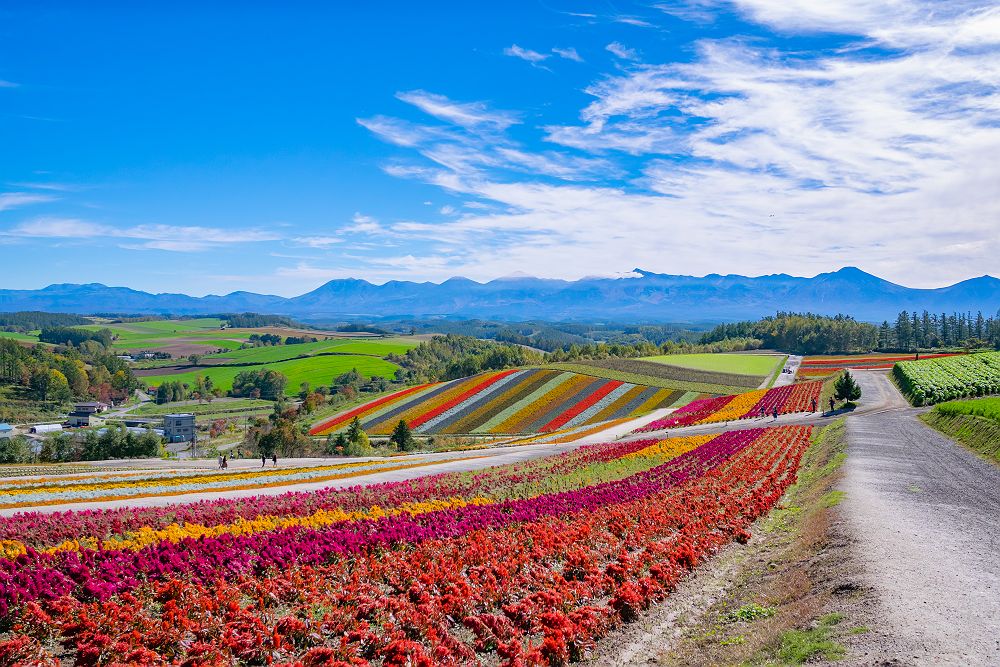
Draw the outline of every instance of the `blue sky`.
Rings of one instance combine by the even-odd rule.
[[[0,9],[0,288],[35,288],[58,282],[101,282],[158,292],[223,293],[241,289],[294,296],[333,278],[440,280],[459,274],[481,281],[517,273],[562,278],[627,274],[634,267],[665,273],[813,274],[851,264],[904,284],[930,287],[1000,270],[1000,197],[1000,4],[993,2],[750,0],[667,0],[647,2],[549,2],[247,3],[176,3],[158,8],[127,3],[9,3]]]

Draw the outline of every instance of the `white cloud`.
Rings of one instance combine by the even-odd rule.
[[[513,45],[504,49],[504,55],[521,59],[533,64],[538,64],[550,57],[549,55],[521,47],[514,43]]]
[[[242,229],[237,233],[230,229],[193,226],[143,225],[120,227],[73,218],[41,217],[20,224],[6,232],[6,236],[22,238],[56,238],[86,240],[106,238],[118,240],[124,249],[152,249],[185,252],[206,250],[224,245],[278,240],[281,236],[262,230]]]
[[[626,16],[617,16],[613,18],[614,22],[640,27],[650,28],[655,27],[653,24],[645,20],[634,17]]]
[[[5,80],[0,80],[0,88],[12,88],[20,86],[17,83]]]
[[[397,98],[414,106],[428,114],[466,128],[478,128],[486,126],[502,130],[519,122],[515,115],[510,112],[491,110],[482,102],[462,103],[454,102],[445,96],[420,90],[397,93]]]
[[[744,17],[794,34],[850,33],[857,39],[836,39],[840,48],[815,53],[782,51],[755,41],[703,40],[692,61],[639,65],[600,78],[585,90],[594,99],[580,111],[579,124],[542,126],[545,139],[577,152],[533,150],[502,136],[445,150],[446,140],[428,139],[419,149],[439,166],[397,165],[386,170],[399,176],[423,180],[493,208],[472,210],[458,219],[393,224],[396,234],[447,244],[448,251],[428,250],[429,268],[417,269],[425,278],[459,273],[482,280],[520,270],[547,277],[573,277],[640,266],[660,271],[701,275],[712,272],[813,274],[850,263],[905,284],[935,286],[997,270],[1000,166],[995,157],[1000,151],[1000,9],[985,1],[879,3],[735,0]],[[538,175],[552,175],[570,165],[562,180],[607,176],[591,185],[543,182]],[[683,5],[707,14],[711,6],[703,1]],[[519,169],[533,176],[511,177]]]
[[[574,47],[569,47],[563,48],[557,47],[553,47],[552,52],[562,58],[578,62],[583,62],[583,59]]]
[[[625,46],[621,43],[616,41],[609,44],[604,48],[618,58],[629,60],[638,60],[638,54],[636,50]]]
[[[7,210],[31,204],[47,202],[57,198],[49,195],[19,192],[12,192],[10,193],[0,193],[0,211]]]
[[[327,249],[334,245],[343,243],[343,239],[335,236],[303,236],[292,239],[295,244],[317,249]]]

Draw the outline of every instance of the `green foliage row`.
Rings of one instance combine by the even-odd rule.
[[[902,389],[914,405],[933,404],[960,398],[1000,393],[1000,353],[990,352],[968,355],[899,362],[893,367],[893,374]]]

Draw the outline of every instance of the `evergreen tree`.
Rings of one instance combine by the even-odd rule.
[[[856,382],[848,371],[845,371],[843,375],[835,382],[834,388],[835,392],[834,397],[839,400],[844,401],[854,401],[859,399],[862,394],[861,388]]]
[[[344,453],[350,456],[366,456],[371,455],[372,451],[368,436],[362,428],[360,421],[356,415],[351,422],[347,430],[347,437],[348,445]]]
[[[404,419],[400,419],[394,429],[390,438],[390,442],[394,444],[399,451],[410,451],[416,448],[417,444],[410,428]]]

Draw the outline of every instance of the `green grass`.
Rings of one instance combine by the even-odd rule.
[[[782,635],[778,658],[786,664],[797,665],[819,658],[832,661],[842,659],[845,654],[845,649],[830,638],[832,629],[842,620],[843,616],[837,613],[832,613],[820,618],[816,626],[806,630],[791,630]]]
[[[725,353],[696,353],[692,354],[663,355],[643,358],[644,360],[692,369],[756,376],[763,378],[774,372],[779,363],[783,364],[787,357],[780,355],[747,354]]]
[[[392,379],[398,366],[382,359],[368,356],[336,355],[334,356],[317,356],[278,362],[259,366],[242,367],[238,366],[205,366],[193,371],[176,374],[168,374],[143,377],[139,379],[150,386],[157,386],[164,381],[178,381],[193,385],[197,376],[211,377],[215,386],[225,390],[231,389],[233,380],[237,374],[245,370],[268,369],[279,371],[288,378],[286,393],[290,395],[297,394],[301,382],[309,382],[311,386],[329,385],[335,377],[355,368],[366,377],[379,376]]]
[[[943,403],[919,417],[928,425],[979,454],[987,460],[996,465],[1000,465],[1000,413],[1000,398],[989,398]]]
[[[416,345],[391,339],[371,341],[359,341],[347,339],[330,339],[312,343],[272,346],[244,349],[206,356],[205,360],[217,360],[221,363],[268,363],[287,360],[325,352],[332,352],[346,354],[369,355],[382,357],[391,354],[402,354]]]
[[[169,403],[160,405],[152,404],[144,405],[131,412],[129,416],[158,416],[180,412],[189,412],[197,415],[239,410],[273,410],[273,402],[263,400],[245,399],[235,400],[216,400],[210,403],[181,404]]]
[[[12,339],[17,341],[30,342],[38,343],[38,339],[37,335],[23,334],[14,332],[0,331],[0,337]]]

